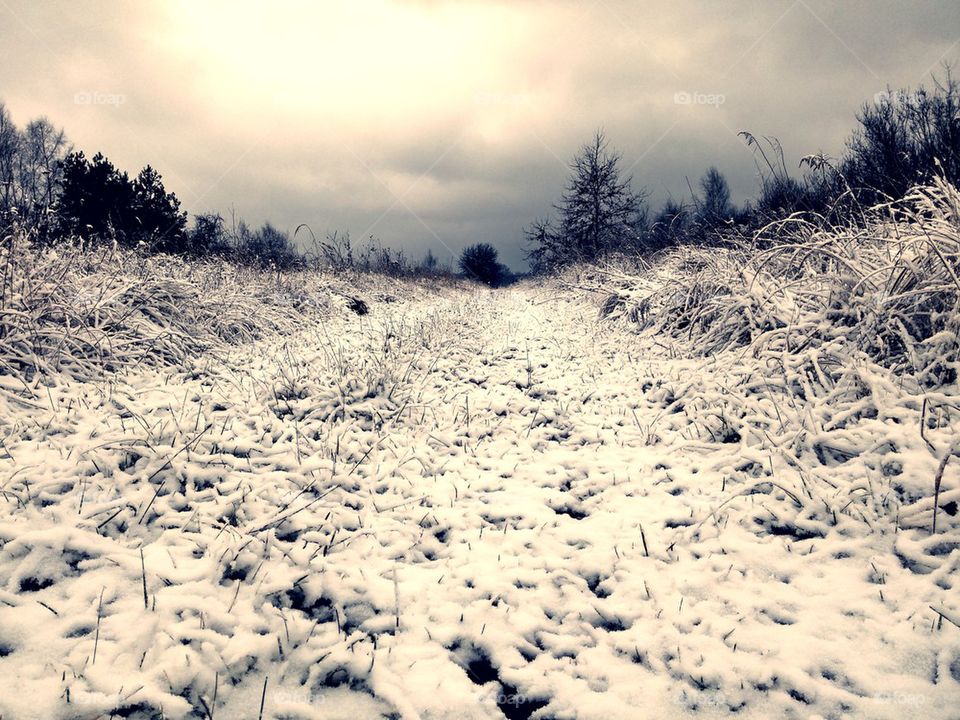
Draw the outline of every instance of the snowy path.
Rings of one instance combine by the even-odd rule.
[[[113,384],[54,387],[45,406],[22,407],[3,396],[17,420],[0,469],[6,500],[0,520],[0,671],[8,680],[0,696],[3,718],[133,716],[248,718],[265,717],[581,718],[754,717],[959,717],[960,709],[960,630],[930,612],[929,605],[951,608],[960,550],[947,544],[922,573],[898,560],[892,522],[785,528],[769,521],[792,506],[790,494],[756,482],[770,467],[778,478],[785,461],[729,429],[721,402],[730,364],[671,359],[669,349],[596,319],[596,309],[525,286],[496,293],[451,291],[413,303],[378,303],[369,317],[345,315],[290,339],[210,359],[189,376],[143,372]],[[682,394],[691,384],[717,390],[698,411],[717,424],[694,432]]]

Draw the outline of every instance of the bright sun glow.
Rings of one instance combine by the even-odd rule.
[[[429,3],[371,1],[352,3],[301,4],[276,8],[260,3],[178,3],[167,6],[165,19],[174,51],[195,68],[195,74],[183,80],[207,98],[249,111],[297,116],[327,124],[379,116],[384,127],[420,122],[431,115],[505,104],[477,102],[477,98],[518,94],[516,87],[503,87],[504,80],[524,82],[524,78],[510,78],[509,67],[517,52],[526,29],[524,16],[511,10],[510,6],[472,4],[435,6]]]

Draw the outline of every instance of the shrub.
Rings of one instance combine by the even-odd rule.
[[[800,165],[806,165],[809,171],[798,179],[793,177],[787,168],[782,146],[776,138],[767,137],[759,138],[748,132],[738,133],[755,152],[760,183],[760,192],[754,205],[742,220],[743,224],[755,227],[780,220],[796,213],[808,215],[826,215],[842,188],[838,174],[828,158],[822,155],[806,157]]]
[[[497,250],[491,245],[484,243],[479,243],[467,247],[462,251],[459,261],[459,266],[463,274],[468,277],[493,287],[497,286],[503,283],[506,277],[507,270],[499,263]]]
[[[288,270],[299,266],[302,262],[302,258],[296,250],[287,233],[276,228],[268,222],[255,231],[251,231],[242,220],[238,227],[236,246],[236,252],[239,259],[244,262],[264,267],[270,267],[280,270]]]
[[[194,215],[194,223],[188,234],[187,251],[196,256],[211,255],[228,255],[232,249],[225,227],[223,217],[215,213]]]
[[[864,203],[873,203],[903,197],[914,185],[927,182],[938,174],[955,185],[960,183],[960,88],[948,68],[943,79],[934,78],[932,89],[921,87],[915,91],[885,92],[863,107],[857,118],[859,126],[848,142],[848,151],[841,168],[844,175]]]
[[[688,209],[682,204],[670,199],[664,205],[659,212],[655,215],[648,234],[647,246],[653,250],[665,248],[683,241],[687,238],[691,219]]]
[[[318,240],[307,225],[300,225],[296,234],[304,230],[311,240],[306,256],[306,261],[317,269],[330,268],[343,271],[370,272],[393,277],[430,277],[451,276],[452,272],[449,266],[440,262],[430,249],[421,262],[414,264],[402,250],[395,250],[382,244],[377,238],[371,235],[363,245],[354,245],[349,232],[335,231],[327,235],[323,241]]]

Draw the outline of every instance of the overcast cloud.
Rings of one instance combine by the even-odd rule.
[[[812,151],[838,155],[860,105],[887,87],[916,86],[946,61],[960,60],[960,3],[955,0],[778,0],[717,2],[706,0],[559,2],[400,1],[388,2],[111,2],[0,0],[0,95],[19,124],[42,114],[64,127],[75,146],[91,155],[99,150],[129,172],[152,163],[190,212],[235,211],[254,224],[268,219],[287,230],[307,222],[318,234],[337,229],[375,236],[418,257],[429,247],[444,258],[471,242],[491,242],[514,268],[522,267],[522,229],[532,218],[546,214],[566,181],[565,162],[601,126],[656,205],[670,195],[682,199],[707,166],[716,164],[729,177],[736,201],[748,200],[755,191],[755,166],[737,131],[780,137],[792,165]]]

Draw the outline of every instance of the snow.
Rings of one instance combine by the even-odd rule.
[[[956,717],[960,706],[960,527],[957,465],[946,466],[933,535],[933,477],[957,430],[955,394],[922,390],[850,349],[840,378],[813,355],[796,360],[797,374],[735,349],[697,358],[682,342],[643,331],[627,320],[599,320],[596,302],[548,280],[495,291],[442,286],[363,293],[371,312],[361,317],[332,302],[321,316],[200,356],[192,366],[137,366],[86,380],[53,374],[24,385],[0,376],[0,675],[0,715],[5,718],[201,717],[242,718],[263,718],[711,718],[845,718]]]

